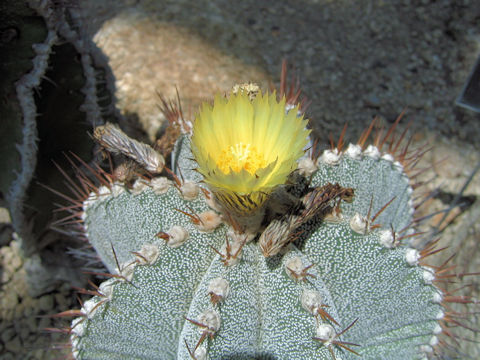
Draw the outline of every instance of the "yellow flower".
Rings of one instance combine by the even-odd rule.
[[[193,154],[198,166],[197,171],[203,175],[204,181],[214,193],[216,198],[225,209],[239,215],[247,215],[260,207],[277,185],[284,184],[288,176],[297,166],[297,161],[303,154],[303,148],[307,145],[309,132],[306,128],[307,120],[297,116],[298,107],[286,112],[285,99],[278,102],[275,94],[264,94],[260,92],[251,100],[246,92],[240,90],[237,94],[231,93],[228,99],[217,94],[213,106],[204,104],[194,123],[191,141]]]

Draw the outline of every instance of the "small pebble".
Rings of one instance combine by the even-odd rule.
[[[45,295],[41,297],[38,302],[38,308],[43,311],[48,312],[54,308],[54,299],[52,295]]]
[[[8,327],[10,328],[5,329],[0,336],[1,341],[5,344],[13,338],[15,334],[15,331],[13,327]]]
[[[15,337],[9,341],[5,343],[5,346],[6,350],[11,352],[15,354],[18,354],[22,348],[22,346],[19,336]]]

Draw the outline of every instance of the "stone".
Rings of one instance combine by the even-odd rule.
[[[19,337],[18,336],[11,339],[11,340],[5,343],[5,346],[6,350],[16,354],[20,353],[21,349],[22,349],[22,345]]]
[[[38,299],[38,307],[40,310],[48,313],[49,312],[54,308],[54,299],[53,295],[49,294],[50,295],[45,295]]]
[[[37,318],[33,316],[31,316],[26,318],[25,322],[29,329],[30,333],[34,333],[38,331]]]
[[[1,207],[0,208],[0,223],[11,223],[11,220],[9,212],[7,208]]]
[[[18,304],[18,297],[16,292],[9,290],[3,292],[0,302],[2,309],[7,309],[11,310],[15,308]]]
[[[38,324],[38,329],[44,329],[52,326],[52,323],[50,318],[46,317],[41,317]]]
[[[15,358],[14,354],[13,354],[9,352],[4,352],[6,353],[2,354],[2,360],[15,360]]]
[[[269,76],[257,66],[247,65],[235,58],[226,54],[194,32],[190,31],[186,28],[144,16],[138,12],[124,9],[116,16],[104,22],[93,39],[108,57],[116,78],[118,105],[124,114],[136,114],[136,118],[147,132],[152,142],[165,118],[158,110],[159,99],[158,92],[170,99],[176,98],[176,86],[180,93],[184,110],[197,108],[203,99],[212,98],[214,94],[227,92],[235,83],[242,83],[246,79],[254,79],[258,83],[268,84]],[[151,2],[149,11],[161,13],[161,6]],[[217,32],[217,37],[222,34]]]
[[[19,332],[18,330],[18,334],[20,338],[22,341],[23,343],[28,338],[30,334],[30,330],[27,325],[26,327],[23,321],[21,327]]]
[[[56,304],[58,308],[67,308],[70,303],[70,302],[63,294],[59,293],[58,293],[54,295],[55,301]]]
[[[9,327],[5,329],[0,336],[1,341],[5,344],[11,340],[14,336],[15,335],[15,331],[13,327]]]

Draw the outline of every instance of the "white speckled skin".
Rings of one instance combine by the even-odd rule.
[[[408,179],[391,160],[370,154],[347,156],[338,153],[338,162],[322,163],[312,179],[312,186],[319,186],[329,182],[356,189],[352,204],[341,203],[343,218],[336,223],[311,221],[303,225],[301,238],[278,255],[270,258],[263,257],[256,240],[246,243],[237,262],[227,267],[213,248],[224,253],[227,225],[221,224],[208,234],[194,224],[189,217],[174,209],[201,214],[210,209],[202,195],[187,201],[174,186],[163,193],[157,193],[149,186],[142,187],[142,192],[132,193],[126,189],[115,197],[107,194],[103,199],[90,199],[85,210],[85,223],[89,239],[111,272],[116,268],[110,244],[114,245],[120,263],[132,262],[132,251],[139,251],[144,243],[158,245],[158,257],[152,265],[135,266],[131,283],[114,279],[110,295],[87,320],[73,343],[76,358],[110,359],[114,358],[191,359],[187,347],[194,350],[203,333],[201,327],[185,319],[198,319],[200,314],[215,311],[221,320],[218,329],[209,333],[197,349],[204,349],[207,359],[244,359],[269,356],[278,359],[332,359],[329,350],[319,341],[313,339],[319,324],[330,324],[337,334],[356,319],[356,323],[337,340],[361,344],[356,349],[363,359],[407,359],[420,357],[422,350],[433,343],[433,335],[437,334],[442,305],[432,300],[442,297],[435,285],[425,282],[425,269],[414,263],[408,264],[408,249],[402,246],[388,247],[380,241],[386,230],[400,230],[412,221]],[[350,226],[350,219],[356,212],[366,216],[372,202],[371,217],[395,196],[394,200],[374,222],[384,226],[364,234],[355,233]],[[326,312],[341,325],[326,322],[302,306],[302,295],[306,292],[318,293]],[[181,226],[188,231],[189,237],[179,248],[172,248],[154,235],[161,231],[167,232],[174,226]],[[291,278],[285,269],[286,260],[299,258],[295,262],[305,266],[314,264],[307,272],[312,275],[300,280]],[[228,294],[220,303],[212,303],[209,293],[219,277],[228,283]],[[358,357],[331,344],[336,357],[344,360]]]

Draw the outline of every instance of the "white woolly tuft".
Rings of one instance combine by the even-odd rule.
[[[80,337],[84,335],[85,331],[84,319],[80,317],[78,318],[73,319],[71,326],[71,334]]]
[[[86,316],[87,318],[91,319],[99,308],[102,306],[97,304],[99,304],[99,302],[94,298],[93,298],[89,300],[85,302],[84,302],[83,306],[81,310]]]
[[[308,177],[314,173],[318,168],[310,157],[304,157],[299,160],[298,165],[298,169],[300,174],[306,177]]]
[[[391,248],[395,247],[395,238],[393,233],[392,230],[383,230],[379,232],[379,243],[383,246],[387,248]]]
[[[303,308],[313,315],[317,315],[318,311],[321,307],[322,303],[322,298],[321,294],[317,291],[308,289],[304,289],[302,293],[300,298],[301,302]]]
[[[416,249],[412,248],[407,248],[405,254],[405,258],[407,262],[410,266],[413,266],[418,265],[418,261],[420,258],[420,254]]]
[[[434,293],[432,301],[435,303],[441,303],[443,300],[443,294],[441,292],[438,292]]]
[[[362,147],[356,144],[349,144],[345,152],[346,155],[351,158],[356,160],[360,160],[362,156]]]
[[[207,289],[209,294],[213,294],[213,295],[222,300],[223,300],[228,296],[230,289],[228,281],[224,279],[219,277],[211,280]]]
[[[171,181],[169,180],[165,177],[157,177],[159,178],[155,178],[150,181],[150,185],[152,188],[155,194],[159,195],[167,192],[171,185]]]
[[[392,163],[394,163],[394,158],[391,154],[387,153],[386,153],[381,156],[382,159],[388,161]]]
[[[425,283],[429,285],[435,280],[435,273],[434,269],[427,267],[423,267],[423,278]]]
[[[381,154],[377,147],[376,147],[373,145],[369,145],[364,152],[364,155],[372,158],[375,160],[381,159],[380,158]]]
[[[167,232],[167,233],[169,237],[167,241],[167,245],[172,248],[177,248],[179,247],[188,239],[189,235],[188,231],[184,228],[183,227],[178,225],[173,225]]]
[[[140,178],[135,181],[131,190],[132,193],[135,194],[139,194],[145,190],[147,187],[148,189],[148,182],[144,179]]]
[[[337,165],[340,161],[341,157],[338,151],[336,148],[332,150],[325,150],[318,160],[317,165],[318,167],[319,163],[323,163],[329,165]]]
[[[196,199],[199,193],[199,186],[194,182],[187,180],[182,184],[180,190],[185,200],[191,200],[189,201]]]
[[[208,210],[199,214],[200,223],[195,226],[201,231],[208,233],[213,232],[222,222],[221,216],[216,213],[216,212],[212,210]]]
[[[317,327],[316,332],[316,336],[320,339],[321,339],[325,341],[325,346],[328,346],[335,338],[336,337],[336,333],[334,329],[331,325],[327,324],[321,324]]]
[[[202,323],[203,324],[207,327],[207,331],[212,335],[218,331],[220,327],[221,321],[220,316],[217,311],[216,311],[212,309],[208,309],[204,311],[197,317],[198,322]],[[199,328],[200,332],[203,333],[205,330],[205,328]]]
[[[203,345],[198,347],[197,347],[195,351],[194,352],[194,356],[196,360],[205,360],[207,357],[207,350]]]
[[[140,251],[137,253],[141,256],[137,256],[137,260],[138,264],[143,265],[152,265],[157,260],[159,253],[159,249],[157,245],[153,244],[143,244]]]
[[[352,230],[357,233],[360,234],[364,235],[368,233],[370,229],[368,219],[358,213],[355,213],[351,218],[349,223]]]

